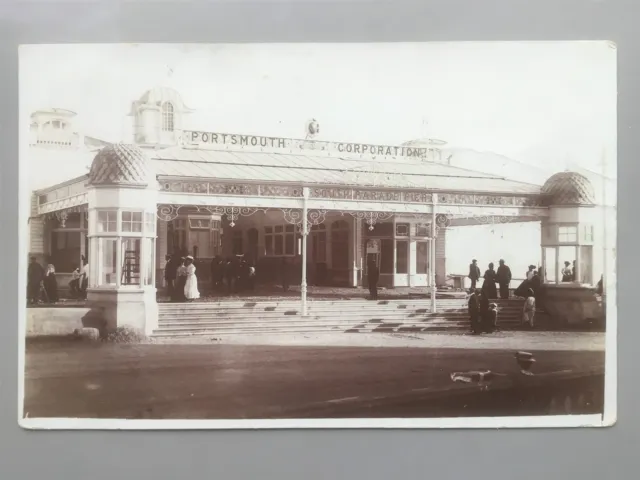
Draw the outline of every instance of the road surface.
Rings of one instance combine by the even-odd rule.
[[[341,417],[433,417],[442,414],[423,400],[433,392],[468,387],[453,383],[449,375],[456,371],[488,369],[511,378],[522,377],[514,359],[514,350],[498,349],[383,347],[255,345],[184,345],[178,344],[128,345],[45,342],[27,345],[26,360],[24,413],[29,417],[54,417],[154,419],[320,418]],[[536,358],[535,372],[579,372],[603,366],[604,351],[534,351]],[[455,410],[448,415],[468,415],[473,413]],[[492,411],[492,415],[508,415],[514,412]]]

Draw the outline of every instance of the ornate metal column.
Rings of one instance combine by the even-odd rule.
[[[309,196],[309,188],[303,187],[303,207],[302,211],[294,209],[283,209],[284,219],[288,223],[298,226],[302,239],[302,268],[301,291],[301,308],[303,316],[307,316],[307,283],[306,279],[307,271],[307,237],[313,225],[318,225],[324,222],[327,210],[316,210],[308,211],[308,207],[307,203]]]
[[[303,187],[303,198],[302,231],[302,268],[301,291],[301,297],[302,315],[307,316],[307,239],[309,231],[308,221],[307,217],[308,213],[307,206],[309,195],[309,187]]]
[[[436,303],[436,292],[437,292],[435,271],[436,257],[435,251],[436,249],[436,241],[437,233],[436,216],[437,194],[433,193],[432,196],[432,204],[431,227],[431,237],[430,260],[430,272],[431,298],[431,312],[436,313],[437,304]]]

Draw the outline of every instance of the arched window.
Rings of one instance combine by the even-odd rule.
[[[174,131],[174,109],[173,105],[169,102],[165,102],[162,106],[162,130],[172,132]]]

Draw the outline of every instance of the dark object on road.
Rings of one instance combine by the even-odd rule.
[[[532,353],[520,351],[515,354],[516,360],[523,373],[528,372],[526,373],[531,373],[530,371],[532,367],[536,361]]]

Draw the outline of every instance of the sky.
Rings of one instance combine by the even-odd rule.
[[[34,45],[20,47],[20,96],[21,124],[28,125],[28,115],[37,109],[57,107],[77,111],[77,124],[84,133],[115,141],[127,139],[130,103],[154,86],[169,86],[180,92],[186,105],[195,111],[186,122],[190,128],[211,131],[302,138],[307,120],[315,117],[322,127],[319,140],[396,145],[415,138],[428,137],[446,140],[451,146],[493,152],[555,172],[574,164],[615,178],[616,138],[616,48],[607,42],[470,42],[462,43],[178,45]]]

